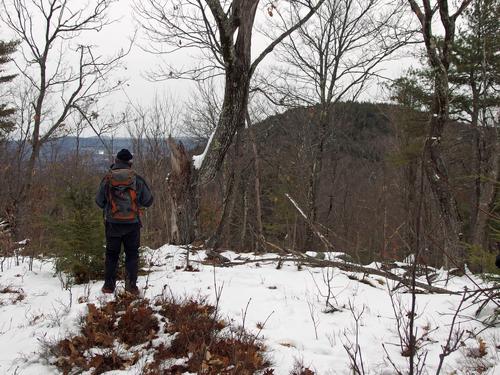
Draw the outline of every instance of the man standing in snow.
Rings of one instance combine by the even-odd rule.
[[[139,291],[136,283],[137,281],[141,223],[140,219],[141,209],[150,206],[153,201],[153,196],[145,180],[131,169],[133,155],[126,149],[122,149],[117,154],[115,161],[110,170],[102,180],[96,198],[97,205],[104,210],[106,242],[105,279],[102,289],[102,293],[113,293],[115,289],[117,268],[122,243],[124,247],[126,275],[125,286],[126,291],[138,295]]]

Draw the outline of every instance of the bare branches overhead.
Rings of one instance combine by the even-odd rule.
[[[141,48],[153,53],[170,55],[181,49],[189,50],[196,54],[194,57],[201,59],[200,63],[187,67],[183,62],[171,61],[160,67],[150,74],[150,78],[157,79],[187,78],[197,80],[201,80],[219,75],[223,69],[233,62],[235,49],[240,49],[249,42],[244,40],[252,37],[255,16],[260,2],[259,0],[246,1],[190,0],[185,1],[153,0],[135,2],[136,14],[146,34],[146,39]],[[290,0],[287,5],[281,4],[283,8],[293,4],[295,8],[300,8],[308,11],[297,22],[270,41],[268,46],[252,61],[251,71],[252,75],[259,64],[280,43],[308,21],[325,0],[314,2],[310,1]],[[246,29],[242,34],[241,29]],[[269,7],[266,2],[264,6]]]
[[[39,154],[41,146],[56,134],[69,130],[72,115],[84,116],[88,120],[94,116],[91,112],[101,98],[121,87],[123,79],[110,77],[120,67],[123,58],[130,51],[131,45],[125,50],[116,51],[110,56],[102,56],[91,42],[85,42],[83,38],[92,32],[98,32],[115,21],[108,15],[109,7],[117,0],[91,0],[83,4],[75,0],[0,0],[0,16],[10,29],[14,31],[21,43],[22,58],[15,60],[22,77],[28,82],[31,102],[34,114],[32,118],[27,119],[30,132],[31,154],[29,160],[27,180],[20,192],[21,197],[30,190],[31,180]]]
[[[36,114],[35,118],[36,138],[40,137],[42,143],[48,139],[58,130],[65,120],[76,108],[86,108],[90,102],[96,102],[100,97],[114,90],[124,82],[104,79],[121,64],[121,60],[129,51],[120,51],[110,58],[96,53],[93,45],[74,41],[84,32],[98,31],[113,22],[107,15],[106,11],[115,0],[99,0],[84,7],[77,6],[76,2],[56,0],[1,0],[3,12],[2,19],[18,36],[22,42],[23,61],[17,61],[17,65],[23,75],[38,92],[36,99],[33,104]],[[47,100],[53,109],[47,112]]]
[[[408,21],[404,14],[404,7],[399,4],[392,5],[382,0],[355,1],[351,0],[327,0],[315,14],[310,22],[299,26],[296,35],[285,39],[278,49],[278,58],[280,65],[276,64],[266,78],[258,83],[270,94],[274,92],[274,100],[284,105],[327,103],[333,103],[341,100],[354,100],[366,87],[369,80],[379,74],[380,63],[392,57],[397,50],[411,41],[414,33],[408,26]],[[280,23],[265,32],[270,37],[277,33],[276,29],[287,30],[300,16],[300,8],[293,7],[290,13],[279,14]]]
[[[172,54],[181,49],[195,52],[200,55],[201,63],[194,67],[185,67],[183,62],[178,62],[161,67],[160,71],[156,71],[150,76],[157,79],[180,78],[191,78],[197,80],[210,76],[221,74],[220,70],[224,64],[222,58],[222,49],[220,44],[218,27],[207,4],[199,0],[170,1],[166,0],[147,0],[143,1],[136,1],[134,5],[137,16],[146,36],[146,41],[141,47],[149,52],[159,54]]]
[[[416,0],[408,0],[409,5],[421,24],[421,31],[424,38],[426,49],[432,64],[437,66],[442,64],[445,69],[449,69],[449,62],[450,54],[455,35],[456,27],[456,20],[473,0],[462,0],[458,5],[455,11],[450,14],[450,8],[447,0],[437,0],[435,4],[431,4],[431,0],[424,0],[420,3]],[[433,19],[437,11],[444,30],[444,36],[442,46],[442,53],[438,54],[438,49],[436,37],[433,33],[432,29]]]
[[[170,63],[162,70],[157,78],[188,78],[198,80],[203,80],[223,73],[225,78],[225,92],[219,120],[200,170],[201,182],[209,182],[219,169],[236,132],[244,124],[251,78],[260,62],[280,43],[293,32],[306,23],[325,0],[316,1],[315,5],[310,1],[291,0],[286,3],[298,10],[308,10],[305,15],[299,18],[272,41],[252,63],[252,43],[255,20],[260,0],[238,0],[230,1],[208,0],[169,1],[163,0],[147,0],[143,2],[136,2],[136,9],[147,35],[151,41],[146,48],[155,53],[171,53],[181,49],[195,50],[201,53],[202,63],[195,67],[184,67],[180,64]]]

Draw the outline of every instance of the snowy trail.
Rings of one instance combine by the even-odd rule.
[[[201,272],[185,272],[175,267],[183,264],[185,250],[173,245],[149,251],[147,257],[162,265],[154,268],[147,281],[149,286],[144,296],[151,298],[161,294],[166,285],[176,296],[204,294],[214,301],[214,271],[217,287],[223,286],[220,304],[222,316],[240,325],[245,321],[245,328],[263,338],[274,366],[276,375],[288,375],[297,359],[319,374],[349,374],[349,361],[344,345],[349,340],[354,341],[354,320],[348,306],[351,302],[357,312],[364,311],[360,321],[360,344],[367,374],[391,374],[395,373],[385,358],[383,342],[397,366],[404,366],[406,359],[400,355],[399,343],[393,310],[384,279],[380,286],[374,287],[349,279],[345,273],[335,271],[332,283],[337,306],[344,307],[341,311],[326,314],[324,298],[320,296],[326,288],[322,281],[322,272],[320,268],[298,270],[295,265],[286,262],[279,271],[274,264],[252,264],[223,268],[193,264]],[[86,310],[86,302],[78,303],[88,293],[90,303],[101,303],[114,297],[100,294],[101,281],[86,286],[74,286],[71,292],[72,304],[70,308],[70,292],[62,289],[60,281],[54,275],[51,262],[35,261],[33,272],[28,271],[28,263],[10,267],[0,275],[1,288],[22,289],[26,298],[13,304],[16,293],[0,293],[0,374],[21,374],[25,375],[58,374],[56,369],[39,356],[39,338],[60,338],[77,331],[79,318]],[[430,295],[418,295],[418,333],[431,330],[427,344],[427,373],[433,374],[438,363],[442,344],[449,331],[448,325],[460,300],[460,296]],[[496,349],[500,342],[500,327],[486,329],[480,336],[487,343],[488,353],[483,359],[491,364],[488,374],[500,374],[500,359]],[[468,340],[463,348],[446,359],[443,374],[465,373],[468,350],[478,346],[477,340]],[[463,329],[480,330],[485,327],[477,321],[467,321],[467,314],[472,315],[475,309],[471,308],[462,314]],[[465,285],[472,289],[471,281],[464,278],[452,278],[447,288],[460,291]],[[129,371],[114,371],[107,374],[138,374],[137,369]],[[200,251],[191,258],[198,261],[204,258],[204,252]],[[139,287],[146,285],[146,275],[139,279]],[[227,251],[224,256],[233,259],[238,255]],[[402,301],[409,302],[409,295],[401,295]],[[317,321],[315,330],[311,313]]]

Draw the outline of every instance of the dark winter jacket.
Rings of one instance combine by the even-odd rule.
[[[101,182],[95,200],[97,205],[104,210],[105,219],[107,223],[131,224],[140,222],[139,218],[134,219],[127,222],[113,220],[110,215],[110,208],[107,199],[107,184],[106,177],[104,177]],[[136,181],[137,203],[139,207],[149,207],[153,202],[153,196],[149,188],[142,176],[136,175]],[[131,168],[129,164],[118,159],[111,167],[112,170],[119,169],[129,169]]]

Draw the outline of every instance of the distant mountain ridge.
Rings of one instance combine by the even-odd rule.
[[[64,154],[73,152],[78,146],[82,152],[90,152],[98,154],[105,154],[109,152],[114,154],[124,147],[133,151],[134,145],[137,141],[132,138],[122,137],[113,138],[109,137],[84,137],[80,138],[73,136],[65,136],[52,140],[45,145],[46,153],[48,148],[56,147]],[[194,139],[187,137],[179,137],[175,139],[181,142],[189,149],[196,147],[197,143]],[[146,140],[143,140],[143,147],[148,147]],[[168,147],[165,142],[167,151]]]
[[[147,151],[150,146],[146,140],[142,140],[139,144],[137,140],[132,138],[122,137],[110,138],[112,137],[86,137],[64,136],[49,141],[43,145],[40,151],[40,159],[49,162],[55,162],[62,161],[70,157],[75,157],[77,148],[79,157],[83,157],[90,158],[97,168],[108,168],[114,157],[118,151],[124,148],[129,149],[133,154],[136,150],[139,145],[142,150]],[[176,141],[181,141],[188,150],[192,150],[199,145],[199,141],[189,137],[176,137]],[[16,152],[18,146],[15,141],[10,141],[7,146],[12,152]],[[167,142],[162,145],[162,152],[166,157],[170,154]],[[29,145],[25,150],[23,157],[25,159],[29,158],[30,150]]]

